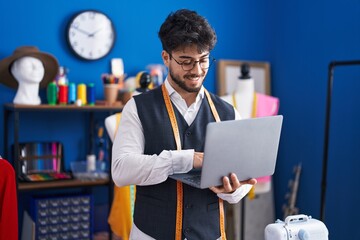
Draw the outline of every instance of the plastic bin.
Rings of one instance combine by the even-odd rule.
[[[107,167],[105,162],[101,161],[96,161],[96,169],[92,171],[88,171],[87,161],[74,161],[76,162],[71,162],[71,170],[75,178],[80,179],[88,180],[107,179],[109,178],[109,174],[107,171]]]

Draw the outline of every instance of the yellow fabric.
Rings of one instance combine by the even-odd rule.
[[[115,186],[114,189],[114,196],[112,205],[108,221],[110,225],[112,232],[124,240],[128,240],[132,224],[131,198],[130,193],[130,186],[119,187]]]
[[[108,223],[110,224],[111,229],[113,233],[122,238],[122,240],[128,240],[132,224],[133,218],[132,220],[134,202],[136,190],[136,186],[128,186],[120,187],[114,186],[114,195],[112,204],[110,212],[108,219]],[[117,125],[115,133],[116,133],[121,117],[121,113],[117,113],[116,116]],[[130,188],[134,188],[133,192]]]

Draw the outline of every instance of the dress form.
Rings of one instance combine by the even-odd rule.
[[[251,239],[256,240],[263,239],[263,235],[257,229],[264,229],[266,225],[272,222],[274,218],[274,207],[273,192],[271,186],[271,177],[258,178],[257,183],[248,194],[248,197],[243,199],[239,204],[227,205],[227,231],[229,239]],[[241,67],[241,75],[236,82],[236,86],[233,93],[222,97],[226,101],[232,105],[237,109],[242,119],[277,115],[279,104],[278,98],[255,92],[255,81],[250,75],[250,68],[248,64],[243,64]]]
[[[37,105],[41,104],[41,100],[39,96],[39,85],[44,76],[45,72],[44,66],[40,60],[36,58],[32,57],[22,57],[15,61],[11,66],[10,70],[15,79],[18,81],[18,88],[17,92],[13,101],[16,104],[20,104]]]
[[[113,201],[108,219],[108,223],[110,224],[110,227],[117,239],[129,239],[129,236],[132,224],[132,218],[134,207],[134,202],[136,190],[136,186],[134,185],[120,187],[116,186],[114,188],[114,196]],[[114,140],[121,117],[121,113],[117,113],[112,115],[111,115],[105,119],[105,127],[110,138],[113,142]],[[137,79],[139,86],[132,94],[132,96],[138,95],[143,93],[149,90],[149,86],[151,82],[151,78],[149,74],[145,72],[138,73]]]
[[[254,79],[249,75],[250,70],[248,64],[243,64],[241,67],[241,75],[236,83],[236,87],[233,93],[222,97],[222,99],[226,101],[235,107],[238,111],[243,119],[254,117],[253,115],[255,87]]]

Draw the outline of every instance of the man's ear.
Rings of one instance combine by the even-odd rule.
[[[168,67],[169,63],[170,57],[168,53],[168,51],[167,53],[164,49],[161,54],[162,56],[163,61],[165,66]]]

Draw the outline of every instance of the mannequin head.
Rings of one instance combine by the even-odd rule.
[[[18,83],[18,88],[13,102],[17,104],[22,104],[37,105],[41,103],[39,95],[39,85],[42,80],[44,76],[45,70],[43,64],[39,59],[33,57],[25,56],[27,57],[22,57],[14,61],[10,69],[11,73]]]
[[[254,95],[255,87],[255,83],[253,79],[250,74],[250,65],[247,63],[243,63],[240,68],[241,75],[237,78],[239,79],[237,82],[235,90],[235,93],[243,95],[247,95],[252,98],[253,93]]]
[[[152,81],[151,77],[149,73],[144,71],[140,71],[136,76],[136,83],[138,87],[137,86],[136,91],[141,93],[145,92],[149,90],[149,87],[152,82]]]
[[[22,46],[15,49],[11,55],[5,58],[0,61],[0,83],[17,90],[15,98],[13,102],[19,104],[40,104],[39,92],[39,88],[46,88],[49,83],[54,80],[58,72],[59,66],[56,58],[49,53],[41,52],[36,46]]]
[[[241,66],[241,76],[238,78],[243,80],[246,79],[251,79],[250,72],[250,67],[248,63],[243,63]]]
[[[43,78],[44,77],[45,69],[43,63],[38,59],[33,57],[27,56],[18,59],[12,63],[10,70],[12,74],[19,84],[39,84]]]

